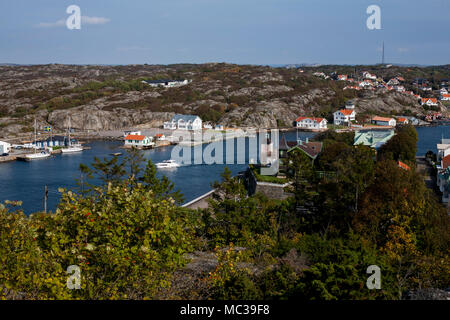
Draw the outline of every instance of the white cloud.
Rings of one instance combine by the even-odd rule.
[[[102,17],[96,17],[82,16],[81,19],[81,25],[98,25],[105,24],[111,21],[110,19]],[[48,22],[42,22],[36,25],[36,27],[43,28],[64,27],[66,26],[66,19],[62,19],[55,22],[51,22],[47,23]]]

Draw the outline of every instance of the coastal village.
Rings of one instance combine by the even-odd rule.
[[[395,91],[405,95],[414,96],[424,108],[429,110],[428,114],[420,119],[411,115],[389,116],[383,114],[362,117],[358,117],[358,105],[352,100],[347,100],[346,103],[327,117],[317,117],[306,114],[299,115],[293,122],[292,128],[286,128],[281,131],[295,130],[315,132],[320,133],[331,129],[337,132],[355,132],[354,139],[354,145],[365,145],[377,150],[395,135],[395,128],[409,124],[416,126],[425,126],[434,121],[445,120],[444,115],[436,110],[440,103],[447,103],[450,99],[447,80],[442,81],[440,89],[433,91],[426,79],[416,79],[410,85],[414,85],[420,94],[405,90],[405,80],[401,75],[388,79],[383,79],[372,73],[365,71],[358,75],[338,74],[334,72],[328,75],[323,72],[316,72],[312,75],[331,81],[344,81],[349,83],[343,90],[380,90]],[[124,130],[122,137],[116,135],[115,139],[122,139],[124,148],[152,149],[177,144],[185,146],[193,146],[197,143],[193,141],[184,141],[170,133],[176,130],[194,132],[203,132],[204,136],[213,133],[221,133],[224,137],[218,139],[230,139],[249,136],[248,132],[262,128],[231,128],[217,122],[205,121],[198,115],[182,114],[175,114],[169,121],[165,121],[161,127]],[[53,134],[51,125],[44,125],[44,133],[39,133],[39,139],[32,140],[23,140],[17,143],[0,141],[0,162],[25,159],[30,150],[51,154],[63,152],[73,145],[80,145],[78,140],[70,137],[70,131],[76,137],[76,131],[68,129],[69,136],[62,134]],[[437,146],[438,152],[436,163],[429,163],[437,169],[436,185],[442,195],[442,202],[449,203],[450,167],[450,142],[444,139],[442,143]],[[283,160],[290,151],[297,150],[304,152],[312,161],[319,156],[322,148],[321,142],[311,141],[286,141],[284,134],[279,147],[280,170],[277,178],[283,177]],[[170,90],[191,84],[192,79],[143,80],[142,83],[154,88],[162,88]],[[399,161],[399,167],[408,168],[408,166]],[[200,143],[209,143],[218,140],[204,140]],[[304,72],[299,67],[299,72]],[[275,192],[271,189],[268,193]]]

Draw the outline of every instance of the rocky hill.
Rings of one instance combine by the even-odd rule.
[[[405,114],[422,115],[426,112],[414,96],[380,90],[342,90],[347,84],[342,81],[326,80],[313,76],[313,72],[332,70],[332,66],[303,68],[302,72],[295,68],[274,68],[266,66],[247,66],[216,63],[212,64],[192,65],[184,64],[163,66],[149,65],[106,66],[50,65],[28,66],[0,66],[0,137],[10,137],[32,131],[35,117],[41,130],[46,124],[62,130],[68,126],[69,115],[73,129],[87,131],[118,130],[139,125],[155,127],[161,125],[175,113],[198,114],[205,121],[238,127],[290,127],[295,119],[301,115],[323,116],[331,120],[332,113],[350,99],[355,100],[359,115],[369,114],[390,115]],[[359,71],[367,69],[380,75],[401,74],[405,79],[420,75],[437,81],[444,77],[450,78],[448,66],[428,68],[404,68],[396,67],[395,71],[360,66]],[[152,88],[141,80],[168,79],[193,79],[189,85],[173,88]],[[347,67],[349,73],[358,68],[337,66],[343,73]]]

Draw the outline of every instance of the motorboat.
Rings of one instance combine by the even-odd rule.
[[[73,145],[71,146],[70,146],[66,148],[61,149],[61,152],[64,153],[72,153],[81,152],[83,151],[83,147],[81,146]]]
[[[180,163],[179,165],[175,160],[166,160],[160,163],[157,163],[155,166],[159,169],[164,169],[175,168],[180,167]]]

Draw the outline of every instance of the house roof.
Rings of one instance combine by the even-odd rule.
[[[322,142],[306,142],[304,141],[300,143],[296,141],[287,141],[284,135],[283,135],[280,142],[279,149],[282,150],[287,150],[285,151],[290,152],[295,149],[299,149],[306,153],[310,158],[314,159],[319,155],[322,150]]]
[[[408,120],[405,118],[401,117],[396,120],[399,122],[405,122]]]
[[[392,118],[382,117],[376,116],[371,119],[374,121],[379,121],[388,122],[392,120],[396,120]]]
[[[435,98],[422,98],[422,102],[425,103],[429,100],[432,102],[437,103],[437,99]]]
[[[343,110],[339,110],[336,112],[340,112],[345,115],[348,116],[354,113],[354,110],[342,109]]]
[[[194,115],[187,115],[177,114],[173,116],[172,121],[179,122],[177,121],[182,120],[186,122],[192,121],[192,122],[199,118],[198,116]]]
[[[444,169],[448,169],[446,168],[450,167],[450,155],[445,156],[447,157],[442,158],[442,168]]]
[[[295,120],[298,122],[303,120],[308,119],[319,122],[319,123],[323,121],[324,120],[325,120],[324,118],[308,117],[299,117]]]
[[[156,137],[162,137],[164,135],[162,134],[156,134]]]
[[[311,142],[305,143],[307,142],[303,142],[300,144],[298,144],[287,151],[290,152],[296,149],[300,149],[301,150],[305,153],[311,158],[314,159],[319,155],[322,150],[322,142]]]
[[[442,97],[450,98],[450,94],[442,94]]]
[[[409,171],[410,169],[410,167],[404,163],[400,161],[398,161],[398,166],[401,168]]]
[[[129,135],[125,137],[125,140],[135,140],[142,141],[146,138],[145,137],[144,135]]]

